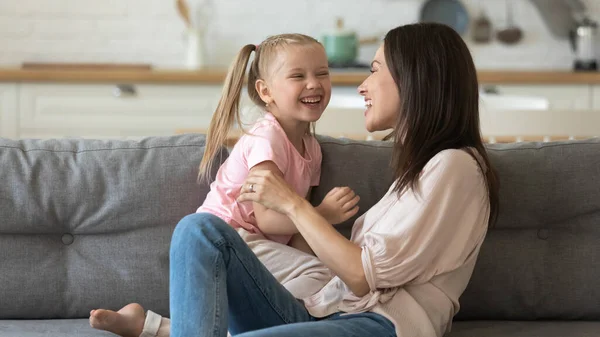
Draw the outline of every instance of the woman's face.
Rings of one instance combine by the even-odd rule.
[[[366,108],[365,115],[365,123],[366,129],[370,132],[387,130],[395,127],[400,109],[400,98],[397,86],[386,63],[384,52],[384,45],[382,44],[377,51],[371,65],[371,74],[358,88],[360,95],[364,96]]]

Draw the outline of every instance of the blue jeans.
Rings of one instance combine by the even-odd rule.
[[[252,252],[235,230],[221,219],[208,213],[200,213],[187,216],[180,221],[173,234],[170,253],[170,291],[171,337],[209,336],[226,337],[228,329],[232,335],[248,337],[271,336],[308,336],[312,337],[329,336],[359,337],[370,336],[395,336],[394,326],[389,320],[378,314],[368,313],[345,315],[335,314],[325,318],[315,318],[310,315],[302,304],[291,295],[273,276]]]

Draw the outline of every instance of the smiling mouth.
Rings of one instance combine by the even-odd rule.
[[[300,100],[303,104],[310,105],[316,105],[320,103],[322,99],[322,96],[318,95],[319,96],[310,96],[302,98]]]

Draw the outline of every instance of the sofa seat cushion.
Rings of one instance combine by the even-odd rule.
[[[453,323],[452,332],[444,337],[503,337],[507,336],[514,337],[563,337],[567,336],[572,337],[595,337],[599,336],[600,328],[600,321],[462,321]]]
[[[114,337],[114,334],[94,329],[90,327],[88,319],[55,319],[51,320],[0,320],[0,336],[5,337],[46,337],[50,336],[55,337]]]

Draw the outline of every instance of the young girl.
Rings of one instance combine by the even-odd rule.
[[[253,50],[256,54],[249,70],[247,91],[252,101],[265,110],[265,115],[240,138],[219,170],[204,203],[198,208],[197,213],[209,213],[215,215],[234,227],[261,261],[296,298],[305,298],[315,293],[331,279],[331,273],[316,257],[299,252],[285,245],[313,254],[289,217],[256,203],[241,203],[237,201],[244,183],[250,173],[256,170],[268,171],[282,178],[299,196],[308,197],[310,187],[318,185],[320,177],[321,157],[320,146],[311,133],[311,124],[320,118],[330,99],[331,87],[327,58],[323,46],[311,37],[299,34],[283,34],[268,38],[258,46],[247,45],[241,49],[227,76],[222,96],[209,127],[205,150],[199,169],[200,179],[209,180],[215,158],[235,121],[240,125],[239,103],[247,65]],[[130,304],[117,313],[105,310],[91,311],[90,322],[92,327],[109,331],[124,336],[139,336],[142,331],[147,335],[169,336],[168,321],[149,310],[147,320],[142,309],[138,304]],[[333,189],[315,210],[332,224],[341,223],[357,213],[359,198],[348,187]],[[305,261],[300,268],[290,268],[285,265],[291,259]]]
[[[236,200],[243,182],[251,170],[266,169],[282,177],[300,196],[307,196],[310,188],[319,184],[321,157],[320,145],[311,134],[310,125],[320,118],[330,99],[331,87],[327,58],[323,47],[314,38],[298,34],[287,34],[271,37],[258,46],[248,45],[242,49],[226,81],[223,94],[209,128],[206,149],[200,167],[200,177],[208,180],[215,155],[225,140],[235,119],[240,120],[238,106],[247,63],[252,51],[256,50],[255,58],[250,67],[248,83],[248,94],[252,101],[266,111],[264,118],[258,121],[247,134],[243,135],[219,170],[205,201],[198,211],[212,213],[236,228],[243,228],[252,233],[262,233],[268,238],[287,245],[297,230],[290,219],[259,204],[240,204]],[[356,213],[355,203],[351,203],[342,209],[344,203],[357,199],[349,189],[338,189],[336,194],[318,208],[327,217],[336,216],[330,220],[333,224],[343,221]],[[329,201],[339,199],[335,205]]]

